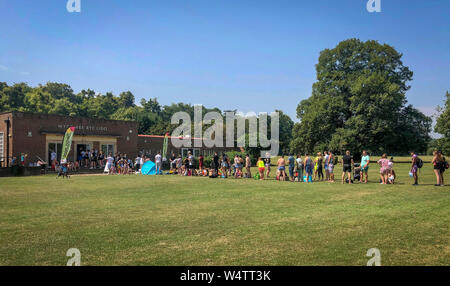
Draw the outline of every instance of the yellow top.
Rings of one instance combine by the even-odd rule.
[[[264,161],[260,160],[259,162],[258,160],[258,167],[260,168],[264,168]]]

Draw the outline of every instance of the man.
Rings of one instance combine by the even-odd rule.
[[[418,184],[418,168],[419,170],[418,163],[418,158],[415,152],[411,152],[411,159],[412,163],[410,172],[413,174],[414,182],[413,186],[417,186]]]
[[[285,163],[284,155],[283,155],[278,159],[277,163],[279,180],[281,181],[285,181],[286,177],[285,168]]]
[[[352,168],[354,164],[353,158],[350,154],[350,152],[348,149],[343,157],[343,167],[342,180],[342,184],[346,183],[345,182],[345,179],[346,173],[348,178],[349,184],[352,184],[351,174],[352,172]]]
[[[213,165],[214,169],[215,174],[214,172],[215,176],[216,175],[218,174],[219,164],[219,157],[217,152],[214,153],[213,161],[214,167]]]
[[[159,151],[155,157],[156,171],[156,173],[157,175],[162,174],[162,158],[160,153]]]
[[[288,158],[289,169],[289,173],[290,179],[293,183],[294,181],[294,173],[295,165],[296,161],[293,155],[290,155]]]
[[[367,154],[366,150],[363,150],[362,155],[363,155],[361,161],[360,181],[362,183],[368,183],[368,172],[370,160],[370,156]]]
[[[251,171],[251,160],[248,154],[246,154],[245,165],[246,170],[247,174],[247,178],[252,178]]]

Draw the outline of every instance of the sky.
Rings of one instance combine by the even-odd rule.
[[[311,95],[312,84],[316,81],[315,67],[321,50],[335,47],[340,41],[352,38],[377,41],[389,44],[403,54],[403,62],[415,73],[407,97],[409,102],[429,116],[433,114],[436,106],[443,105],[446,91],[450,89],[450,24],[449,20],[450,0],[381,0],[381,13],[369,13],[366,8],[367,0],[313,0],[309,1],[261,0],[182,0],[144,0],[81,0],[81,13],[69,13],[66,8],[67,0],[0,0],[0,80],[9,84],[25,82],[33,86],[51,81],[69,84],[76,92],[89,88],[102,93],[110,91],[117,95],[123,91],[132,91],[137,101],[157,97],[161,105],[182,102],[245,112],[269,112],[280,109],[295,119],[297,103]]]

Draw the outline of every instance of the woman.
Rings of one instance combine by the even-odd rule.
[[[387,184],[388,182],[389,161],[387,158],[387,154],[383,154],[381,159],[377,162],[380,166],[380,172],[381,184]]]
[[[308,153],[306,153],[304,163],[305,161],[305,168],[306,178],[306,182],[312,182],[312,176],[313,166],[313,161],[310,157]],[[310,179],[311,177],[311,181]]]
[[[258,160],[257,164],[260,177],[260,180],[264,180],[265,164],[265,162],[261,159],[263,158],[259,157]]]
[[[323,161],[323,157],[321,152],[318,153],[317,162],[317,169],[318,179],[322,181],[324,180],[323,169],[323,164],[322,166]]]
[[[303,161],[300,154],[297,155],[296,164],[296,168],[295,173],[297,174],[298,182],[303,182]]]
[[[441,152],[434,151],[433,154],[433,159],[432,161],[434,172],[436,176],[437,184],[434,185],[436,186],[443,186],[443,173],[441,172],[443,163],[443,159],[441,154],[439,153]]]

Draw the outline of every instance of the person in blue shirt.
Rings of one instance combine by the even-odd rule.
[[[360,182],[363,183],[368,183],[368,173],[370,161],[370,157],[366,151],[364,150],[362,153],[361,165],[360,178]]]

